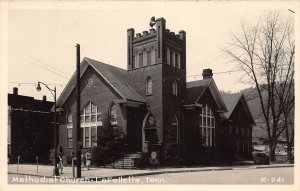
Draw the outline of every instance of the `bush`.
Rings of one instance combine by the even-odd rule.
[[[92,151],[93,155],[92,159],[95,164],[98,165],[104,165],[109,164],[120,158],[124,155],[125,145],[125,140],[122,129],[119,127],[111,124],[109,115],[106,115],[103,121],[103,125],[102,127],[98,129],[97,137],[98,142],[98,146],[93,148]]]
[[[164,158],[162,158],[164,165],[177,165],[181,164],[182,160],[182,152],[180,145],[179,145],[176,143],[165,143],[164,146],[162,157]]]

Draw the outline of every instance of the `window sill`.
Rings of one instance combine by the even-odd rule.
[[[147,97],[152,96],[154,95],[152,94],[146,94],[145,96]]]

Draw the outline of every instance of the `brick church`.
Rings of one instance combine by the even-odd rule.
[[[72,77],[57,101],[57,106],[63,108],[64,112],[60,115],[59,138],[59,143],[64,149],[66,153],[70,153],[76,146],[77,141],[83,142],[83,152],[97,146],[99,142],[97,134],[102,127],[105,114],[109,114],[111,124],[120,128],[126,140],[126,153],[149,153],[155,150],[163,156],[168,146],[175,147],[175,155],[191,156],[199,151],[199,155],[209,160],[222,157],[222,153],[226,153],[225,140],[225,126],[227,119],[225,114],[234,112],[235,106],[229,111],[213,79],[212,69],[203,69],[203,80],[187,82],[186,77],[186,31],[180,31],[177,35],[166,28],[166,22],[164,18],[155,19],[156,27],[142,33],[135,34],[135,29],[127,29],[127,70],[123,69],[85,57],[81,63],[81,140],[76,140],[76,90],[75,86],[76,80],[76,74]],[[243,121],[247,124],[243,126],[251,132],[252,117],[247,105],[244,101],[240,109],[244,113]],[[249,132],[247,141],[246,145],[251,145],[251,134]],[[251,149],[247,149],[246,153],[251,153]]]

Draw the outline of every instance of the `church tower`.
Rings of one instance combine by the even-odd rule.
[[[142,31],[144,32],[135,34],[135,30],[131,28],[127,30],[128,49],[127,54],[127,70],[134,79],[135,89],[140,95],[144,96],[147,102],[149,113],[154,116],[157,124],[157,128],[158,142],[181,142],[182,132],[181,128],[182,118],[182,101],[185,95],[186,85],[186,35],[185,31],[179,31],[178,35],[166,28],[166,20],[162,17],[152,21],[156,24],[156,29],[152,28],[148,31]]]

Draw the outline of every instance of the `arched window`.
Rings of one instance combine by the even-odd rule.
[[[110,121],[112,125],[117,125],[117,108],[116,104],[112,104],[110,110]]]
[[[174,51],[172,51],[172,66],[175,67],[176,67],[176,55]]]
[[[155,49],[153,48],[151,48],[151,65],[155,64]]]
[[[151,114],[146,115],[146,117],[144,127],[145,138],[144,140],[152,143],[156,143],[158,141],[157,130],[157,126],[155,117],[150,113]]]
[[[88,147],[97,146],[97,129],[101,127],[99,126],[102,126],[102,115],[99,107],[90,102],[84,107],[84,108],[81,112],[81,126],[82,132],[81,132],[83,139],[83,147]]]
[[[210,107],[207,104],[203,106],[200,112],[199,119],[199,125],[202,144],[204,146],[210,147],[215,145],[215,120],[214,115]]]
[[[177,144],[179,141],[179,131],[178,124],[178,120],[176,116],[175,115],[173,119],[172,120],[172,124],[171,122],[172,127],[171,132],[171,136],[172,140],[176,141]]]
[[[177,82],[175,79],[172,84],[172,94],[176,96],[177,96]]]
[[[140,53],[139,56],[139,63],[138,67],[143,67],[143,53]]]
[[[73,129],[72,118],[72,114],[70,110],[68,113],[67,111],[67,148],[72,148],[73,146]]]
[[[135,62],[136,64],[136,55],[134,55],[133,58],[132,68],[135,69],[135,64],[136,66]]]
[[[143,51],[143,66],[147,66],[147,53],[145,48]]]
[[[152,95],[153,91],[152,92],[153,84],[151,77],[148,77],[146,80],[146,95]]]
[[[134,64],[133,68],[138,68],[139,66],[139,55],[137,52],[134,57],[135,61],[134,59]]]
[[[170,50],[171,49],[167,48],[167,64],[170,65]]]
[[[177,58],[177,68],[180,69],[181,69],[181,60],[180,53],[178,53]]]

